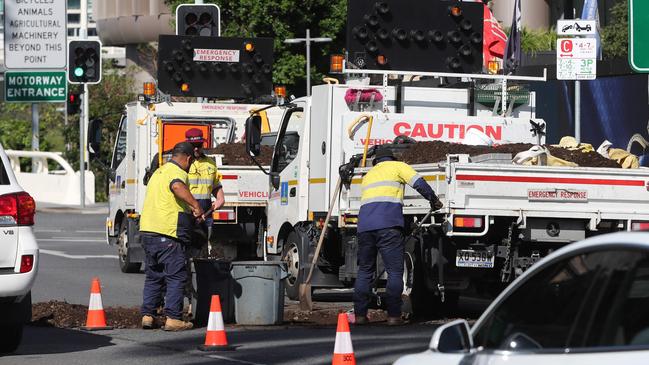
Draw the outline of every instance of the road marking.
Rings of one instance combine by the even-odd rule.
[[[248,361],[240,360],[224,356],[214,355],[210,355],[207,357],[218,359],[225,360],[238,363],[250,365],[265,365],[265,364],[249,362]]]
[[[74,255],[66,254],[65,252],[52,250],[40,249],[39,252],[44,254],[56,256],[71,259],[97,259],[101,258],[112,259],[118,259],[118,255]]]
[[[58,233],[63,232],[62,230],[58,229],[34,229],[34,232],[40,233],[38,232],[47,233]]]
[[[72,232],[79,233],[105,233],[105,231],[103,230],[80,230],[78,231],[74,231]]]
[[[106,240],[104,239],[83,239],[68,237],[54,237],[50,238],[37,238],[37,241],[41,241],[66,242],[106,242]]]

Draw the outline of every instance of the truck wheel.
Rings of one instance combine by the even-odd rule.
[[[6,325],[0,326],[0,354],[9,353],[13,352],[17,349],[20,344],[22,338],[23,330],[23,324],[13,324],[11,325]]]
[[[131,259],[130,254],[128,247],[128,225],[127,218],[123,218],[119,229],[117,245],[118,243],[118,250],[119,262],[120,270],[124,273],[139,273],[141,268],[141,263],[131,263]]]
[[[305,280],[303,270],[301,270],[303,254],[301,244],[301,240],[296,232],[291,232],[288,236],[284,244],[282,257],[284,257],[287,264],[288,275],[284,282],[288,298],[292,300],[299,300],[299,285]]]

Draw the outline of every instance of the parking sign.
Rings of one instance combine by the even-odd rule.
[[[596,79],[596,63],[597,54],[596,39],[592,38],[565,38],[557,40],[557,80],[589,80]]]

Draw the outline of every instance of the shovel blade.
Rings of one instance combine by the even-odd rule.
[[[313,306],[311,284],[299,284],[299,302],[301,310],[309,310],[309,311],[313,310]]]

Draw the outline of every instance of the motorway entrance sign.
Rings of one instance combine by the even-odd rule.
[[[629,0],[629,64],[635,71],[640,72],[649,73],[649,1],[645,0]]]
[[[67,80],[65,71],[22,71],[18,72],[10,71],[5,72],[5,98],[7,102],[65,102],[67,98]]]

